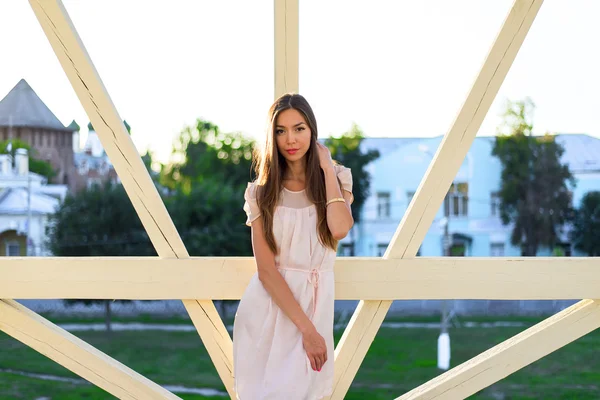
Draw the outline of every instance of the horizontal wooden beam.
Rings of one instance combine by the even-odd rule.
[[[517,258],[492,258],[452,257],[397,259],[339,257],[335,263],[336,286],[336,299],[398,300],[403,299],[567,299],[600,298],[600,258],[555,257]],[[34,299],[68,298],[157,300],[164,299],[239,299],[255,271],[255,259],[248,257],[195,257],[188,259],[162,259],[155,257],[115,257],[99,258],[69,257],[51,258],[26,257],[22,258],[4,258],[0,266],[0,298]]]
[[[396,400],[443,400],[464,399],[513,373],[535,361],[551,353],[588,333],[600,327],[600,302],[592,300],[583,300],[477,356],[420,386],[400,397]]]
[[[105,390],[120,399],[135,400],[149,399],[174,400],[180,398],[80,339],[18,303],[12,300],[0,300],[0,330],[6,333],[97,386]]]

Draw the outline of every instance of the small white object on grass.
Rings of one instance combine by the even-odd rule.
[[[438,360],[437,364],[438,368],[444,370],[448,370],[450,365],[450,338],[448,332],[442,332],[438,338]]]

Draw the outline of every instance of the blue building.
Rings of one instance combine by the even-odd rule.
[[[458,256],[520,256],[521,249],[510,244],[512,226],[504,226],[500,219],[498,209],[499,200],[498,193],[501,181],[501,165],[498,159],[491,154],[495,137],[476,137],[445,199],[429,229],[418,255],[425,256],[443,256],[444,223],[447,223],[451,254]],[[383,255],[442,140],[442,136],[431,138],[366,138],[363,143],[365,149],[378,149],[382,156],[368,166],[371,176],[370,196],[365,203],[361,216],[361,222],[356,224],[354,230],[340,244],[340,255],[369,256],[379,256]],[[578,207],[581,199],[587,192],[600,189],[600,140],[584,134],[563,134],[556,137],[565,148],[562,162],[568,164],[576,180],[576,186],[573,190],[574,206]],[[566,230],[562,235],[560,245],[564,250],[565,255],[581,255],[573,249]],[[537,255],[551,255],[553,249],[541,248]]]

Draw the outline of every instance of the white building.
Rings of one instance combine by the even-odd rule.
[[[48,222],[48,218],[57,208],[66,195],[68,189],[67,185],[47,185],[45,177],[29,171],[29,159],[26,149],[17,149],[14,162],[11,156],[6,154],[0,154],[0,256],[46,256],[51,255],[46,247],[46,229]]]

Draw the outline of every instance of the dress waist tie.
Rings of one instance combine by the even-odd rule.
[[[317,291],[319,284],[321,272],[326,272],[333,271],[328,269],[326,270],[322,270],[319,268],[314,267],[310,270],[297,268],[285,267],[278,266],[278,269],[285,270],[302,272],[307,273],[307,278],[309,282],[313,288],[313,294],[312,298],[313,304],[313,318],[316,312],[317,298]]]

